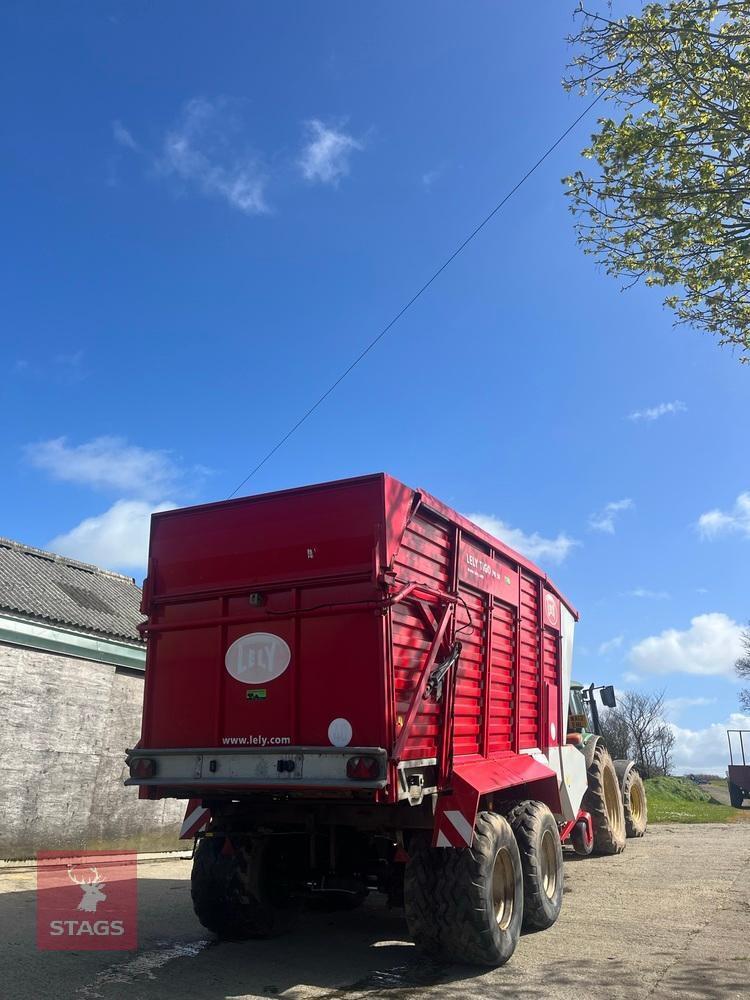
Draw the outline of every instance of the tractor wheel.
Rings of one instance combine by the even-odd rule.
[[[518,845],[507,819],[490,812],[482,812],[477,817],[472,848],[425,848],[414,853],[405,870],[405,912],[410,933],[420,949],[443,961],[486,966],[500,966],[509,960],[519,940],[523,915],[523,875]]]
[[[743,790],[737,785],[731,782],[728,782],[729,794],[731,806],[735,808],[742,808],[744,797]]]
[[[271,863],[271,839],[267,837],[256,837],[245,845],[234,848],[224,836],[201,838],[194,860],[191,879],[191,893],[195,912],[202,925],[225,939],[233,940],[274,936],[287,928],[291,912],[289,896],[275,883]]]
[[[589,840],[587,824],[584,820],[579,820],[572,829],[570,836],[570,843],[577,855],[586,857],[592,854],[594,847],[594,841],[593,837]]]
[[[528,800],[517,803],[506,815],[518,843],[523,873],[524,895],[523,926],[528,929],[541,930],[552,926],[560,914],[563,897],[563,856],[557,824],[548,806],[541,802]]]
[[[620,853],[624,849],[626,841],[624,812],[620,788],[612,759],[603,742],[597,741],[588,766],[588,788],[584,796],[581,808],[591,814],[594,828],[594,853],[612,855]]]
[[[624,813],[626,836],[630,838],[642,837],[646,831],[647,823],[647,801],[644,783],[633,765],[624,775],[621,787]]]

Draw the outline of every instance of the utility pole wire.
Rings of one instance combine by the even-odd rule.
[[[290,438],[338,386],[369,353],[466,247],[485,227],[599,101],[606,91],[602,90],[558,137],[505,195],[492,210],[461,243],[375,337],[273,447],[265,455],[232,492],[227,499],[233,498],[242,488]]]

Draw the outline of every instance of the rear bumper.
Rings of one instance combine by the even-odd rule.
[[[193,788],[204,791],[211,788],[280,788],[383,789],[388,782],[387,753],[383,748],[363,747],[338,748],[288,746],[273,748],[184,748],[138,749],[128,751],[126,762],[132,771],[125,784],[142,787]],[[359,756],[374,757],[379,763],[377,778],[364,780],[352,779],[347,776],[348,759]],[[152,777],[132,776],[133,765],[140,760],[154,761],[154,772]]]

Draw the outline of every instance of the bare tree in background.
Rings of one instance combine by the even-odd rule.
[[[656,769],[654,773],[665,775],[669,774],[672,768],[672,754],[676,738],[673,730],[667,723],[661,723],[657,728],[655,735],[654,754],[656,765]]]
[[[750,681],[750,624],[742,633],[741,639],[743,650],[743,655],[735,662],[735,669],[738,676],[743,680]],[[739,697],[741,706],[745,711],[750,711],[750,688],[746,688],[741,691]]]
[[[614,759],[629,759],[631,742],[629,729],[625,720],[617,708],[600,713],[600,727],[607,748]]]
[[[614,758],[633,759],[644,777],[669,774],[672,767],[672,755],[675,739],[674,732],[664,719],[664,692],[649,694],[638,692],[627,692],[619,698],[617,707],[602,714],[601,727],[608,748]]]

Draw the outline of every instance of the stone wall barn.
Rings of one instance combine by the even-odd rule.
[[[176,840],[185,805],[177,801],[139,801],[136,789],[122,786],[127,774],[123,756],[139,739],[146,646],[138,634],[140,591],[132,578],[0,538],[0,858],[29,858],[38,850],[112,849],[167,850],[186,846]]]

